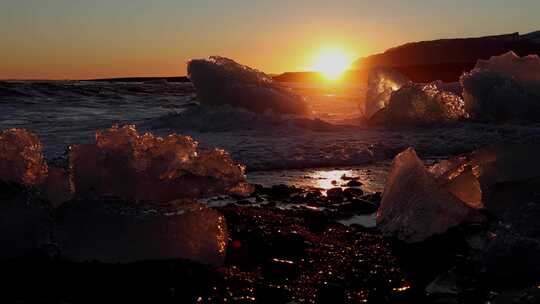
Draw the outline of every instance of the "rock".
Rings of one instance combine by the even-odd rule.
[[[298,193],[300,190],[293,186],[289,186],[284,184],[279,184],[281,185],[273,185],[268,191],[267,189],[267,194],[273,199],[280,200],[288,198],[293,194]]]
[[[323,194],[318,190],[312,190],[314,191],[309,191],[305,196],[305,200],[308,202],[318,202],[322,200],[323,196]]]
[[[23,186],[12,183],[0,182],[0,244],[2,244],[2,250],[0,250],[0,258],[4,259],[9,258],[14,258],[26,256],[40,251],[51,243],[51,218],[48,210],[45,204],[32,194],[32,190]]]
[[[318,303],[334,304],[337,303],[345,303],[345,289],[343,284],[331,282],[326,282],[319,288],[318,295]]]
[[[345,186],[350,187],[359,187],[363,185],[360,181],[355,180],[351,180],[345,184],[347,185]]]
[[[358,214],[372,214],[376,212],[378,208],[378,206],[368,201],[359,199],[355,199],[350,202],[342,205],[338,207],[339,211],[346,212],[352,212]]]
[[[299,271],[298,266],[295,262],[290,260],[277,258],[272,258],[264,264],[262,270],[262,274],[267,281],[273,282],[277,282],[296,277]]]
[[[338,188],[334,188],[327,190],[327,196],[329,200],[334,201],[341,201],[343,198],[343,192],[342,188],[336,187]]]
[[[343,194],[346,198],[350,200],[356,198],[358,198],[364,195],[364,191],[358,188],[345,188],[347,189],[343,190]]]
[[[537,257],[540,255],[540,223],[538,219],[540,216],[540,203],[536,202],[531,202],[526,204],[516,205],[508,209],[508,210],[496,226],[493,235],[488,242],[483,252],[482,262],[485,270],[492,279],[504,281],[510,279],[515,282],[520,281],[531,282],[540,277],[540,262]]]
[[[455,296],[463,292],[463,288],[459,283],[460,278],[456,275],[455,268],[439,276],[432,282],[427,286],[425,290],[428,295],[436,297],[447,296]]]
[[[438,184],[434,177],[426,168],[413,149],[409,148],[395,157],[387,179],[381,204],[377,216],[377,224],[386,236],[392,236],[407,242],[416,242],[424,240],[431,236],[444,233],[450,228],[458,225],[465,221],[471,212],[470,208]]]
[[[227,242],[228,233],[224,217],[217,212],[201,204],[186,202],[176,202],[161,206],[136,204],[132,202],[110,200],[79,200],[67,202],[60,207],[56,216],[56,232],[63,257],[73,261],[89,261],[96,260],[108,263],[126,263],[147,260],[178,259],[182,258],[208,264],[221,264],[224,258]]]

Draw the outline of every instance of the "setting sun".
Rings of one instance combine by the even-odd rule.
[[[348,55],[341,51],[337,50],[332,50],[323,52],[315,59],[315,63],[313,69],[318,72],[323,76],[328,79],[333,80],[339,79],[350,66],[350,59]]]

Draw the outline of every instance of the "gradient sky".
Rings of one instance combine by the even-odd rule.
[[[190,58],[198,58],[216,54],[228,57],[270,73],[308,69],[313,63],[313,58],[325,48],[338,46],[354,57],[365,56],[405,42],[448,37],[461,37],[540,30],[540,0],[534,0],[424,0],[371,0],[278,0],[268,1],[246,0],[0,0],[0,79],[79,79],[99,77],[134,76],[160,76],[185,74],[185,62]]]

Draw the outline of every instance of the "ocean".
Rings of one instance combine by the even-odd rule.
[[[540,124],[519,125],[474,123],[470,122],[432,127],[384,127],[367,125],[362,119],[361,106],[366,94],[366,85],[320,85],[296,83],[281,83],[307,98],[311,114],[302,116],[270,113],[259,114],[228,106],[202,106],[198,104],[195,90],[191,83],[175,83],[163,81],[131,82],[47,81],[0,82],[0,129],[24,128],[38,135],[44,146],[44,155],[49,160],[62,156],[69,145],[93,142],[96,130],[108,128],[113,125],[135,124],[140,131],[163,135],[174,133],[192,136],[205,149],[220,147],[231,153],[235,161],[246,166],[248,181],[265,185],[283,184],[327,189],[338,185],[342,175],[358,176],[368,191],[379,192],[383,190],[386,173],[394,155],[410,146],[414,147],[425,160],[429,162],[467,152],[486,145],[498,143],[540,143]]]

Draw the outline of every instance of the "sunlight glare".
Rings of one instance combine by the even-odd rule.
[[[316,59],[313,69],[318,72],[324,77],[330,80],[335,80],[340,78],[350,66],[350,60],[348,56],[343,52],[339,50],[331,50],[322,52]]]

